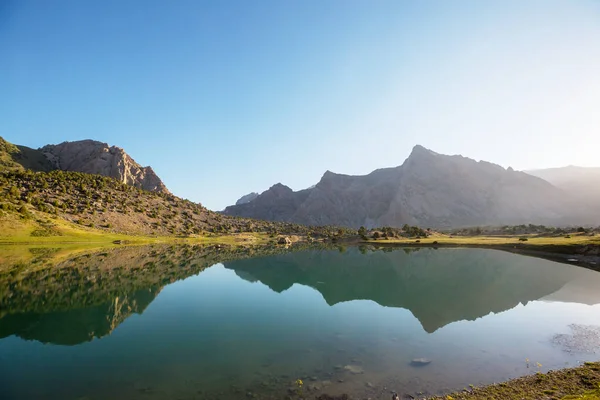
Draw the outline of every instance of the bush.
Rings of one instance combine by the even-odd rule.
[[[528,238],[525,237],[521,237],[520,236],[519,241],[524,241],[522,242],[527,241],[528,241]]]

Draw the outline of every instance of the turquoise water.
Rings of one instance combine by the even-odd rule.
[[[122,277],[111,275],[110,285],[79,284],[64,298],[89,300],[65,302],[48,290],[48,278],[36,274],[27,281],[27,290],[15,284],[0,288],[3,309],[0,320],[0,399],[181,399],[300,398],[292,390],[295,379],[303,379],[302,396],[310,398],[323,393],[387,399],[391,390],[409,394],[443,392],[567,366],[600,358],[600,273],[564,264],[492,250],[472,249],[402,249],[369,251],[350,249],[307,251],[218,263],[210,267],[161,282],[140,283],[131,290]],[[114,264],[135,264],[154,256],[157,264],[165,257],[154,249],[133,255],[115,254],[88,257],[83,263]],[[432,362],[416,367],[411,360],[424,357]],[[168,268],[183,268],[184,263],[170,261]],[[105,293],[96,300],[94,290]]]

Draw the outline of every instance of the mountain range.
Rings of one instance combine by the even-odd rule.
[[[405,224],[436,228],[449,228],[486,225],[511,225],[529,223],[551,225],[595,225],[600,223],[600,168],[567,167],[541,170],[517,171],[484,161],[478,161],[459,155],[443,155],[417,145],[401,166],[379,169],[362,176],[344,175],[326,171],[319,182],[307,189],[295,191],[279,182],[260,194],[254,192],[244,196],[223,211],[223,215],[309,225],[334,225],[355,228],[388,226],[399,227]],[[150,167],[142,167],[121,148],[92,140],[84,140],[44,146],[37,149],[11,144],[0,137],[0,170],[69,171],[102,175],[146,191],[169,194],[168,189]]]
[[[441,228],[483,225],[505,225],[529,223],[553,225],[586,224],[598,224],[600,220],[600,209],[593,197],[574,194],[600,182],[593,174],[580,174],[581,179],[576,181],[567,179],[555,185],[541,178],[551,175],[550,170],[536,171],[537,176],[483,161],[478,161],[458,155],[443,155],[417,145],[403,164],[397,167],[380,169],[363,176],[350,176],[327,171],[316,185],[308,189],[294,191],[280,182],[251,200],[227,207],[223,212],[227,215],[314,225],[332,224],[353,227],[401,226],[405,224]]]

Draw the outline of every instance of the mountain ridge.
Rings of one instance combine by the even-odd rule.
[[[525,222],[547,224],[577,224],[600,221],[600,212],[587,204],[583,207],[580,201],[563,190],[540,178],[483,160],[478,161],[461,155],[443,155],[416,144],[406,159],[400,166],[377,169],[366,175],[347,175],[326,171],[315,186],[298,192],[287,192],[285,199],[278,200],[271,188],[261,194],[247,204],[227,207],[223,212],[227,215],[309,224],[333,224],[353,227],[400,226],[404,224],[444,228],[464,226],[517,224]],[[273,211],[285,203],[285,212]]]

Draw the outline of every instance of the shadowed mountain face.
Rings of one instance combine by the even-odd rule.
[[[582,221],[600,221],[600,212],[574,206],[577,202],[566,192],[539,178],[483,161],[477,162],[466,157],[442,155],[416,145],[407,160],[399,167],[377,170],[365,176],[352,176],[337,174],[327,171],[314,187],[297,192],[281,184],[277,184],[247,203],[226,207],[224,214],[316,225],[326,224],[343,225],[352,227],[401,226],[406,223],[419,226],[444,227],[532,223],[553,224],[578,223]]]
[[[546,296],[558,291],[576,277],[600,284],[600,274],[575,267],[545,261],[498,251],[476,249],[434,249],[378,251],[361,254],[358,249],[353,248],[343,253],[335,251],[306,252],[236,261],[225,263],[226,268],[232,269],[243,279],[261,282],[277,292],[285,291],[295,284],[310,286],[319,291],[329,305],[355,300],[371,300],[383,306],[409,309],[429,334],[452,322],[463,320],[473,320],[491,313],[498,313]],[[568,294],[561,296],[562,301],[568,301]]]

